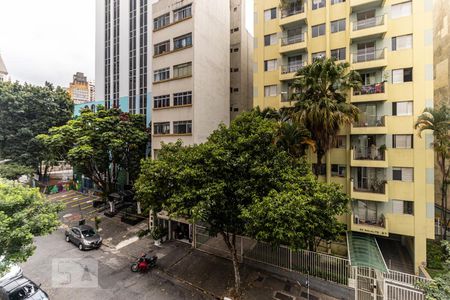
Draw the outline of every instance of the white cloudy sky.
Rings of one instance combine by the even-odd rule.
[[[87,75],[89,80],[93,80],[95,75],[95,0],[0,0],[0,52],[13,80],[42,85],[46,80],[56,85],[67,86],[72,79],[72,75],[78,71],[83,72]],[[252,30],[253,0],[246,0],[249,9],[247,15],[249,31]]]

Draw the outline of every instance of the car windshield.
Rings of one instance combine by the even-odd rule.
[[[86,229],[82,231],[82,235],[85,237],[91,237],[95,235],[95,231],[92,229]]]

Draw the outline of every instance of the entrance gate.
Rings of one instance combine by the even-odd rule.
[[[383,285],[381,280],[377,280],[377,275],[379,275],[375,269],[367,267],[356,267],[356,276],[355,299],[358,300],[383,300],[383,290],[382,292]]]

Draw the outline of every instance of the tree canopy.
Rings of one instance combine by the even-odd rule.
[[[296,101],[293,111],[293,120],[307,128],[311,134],[311,138],[315,141],[315,150],[317,157],[317,166],[315,170],[316,176],[318,176],[322,161],[323,156],[328,152],[340,130],[344,125],[349,125],[358,120],[359,110],[356,106],[347,102],[347,93],[352,89],[359,89],[361,85],[361,76],[355,71],[349,69],[349,62],[342,62],[338,63],[333,59],[324,59],[316,59],[312,64],[306,66],[300,70],[295,74],[300,77],[296,79],[292,85],[293,94],[291,100]]]
[[[23,175],[31,175],[33,174],[35,170],[33,168],[25,166],[15,163],[3,163],[5,164],[0,164],[0,177],[2,177],[11,180],[16,180]]]
[[[73,108],[73,104],[68,94],[60,87],[54,88],[51,84],[47,83],[43,86],[35,86],[28,84],[24,84],[5,82],[0,82],[0,159],[11,159],[17,163],[28,166],[33,167],[38,174],[41,175],[41,163],[49,160],[46,149],[34,138],[39,134],[43,134],[47,133],[49,128],[62,125],[72,118]]]
[[[55,204],[51,203],[42,196],[38,189],[26,187],[8,180],[0,179],[0,256],[4,256],[4,260],[0,266],[0,273],[3,272],[8,264],[24,262],[29,257],[33,254],[35,247],[33,244],[33,237],[48,234],[55,230],[59,224],[58,212],[62,209],[61,204]]]
[[[120,170],[128,173],[129,181],[133,182],[138,175],[140,160],[144,158],[149,137],[142,115],[124,113],[117,109],[106,110],[100,106],[96,113],[87,109],[83,110],[80,116],[73,120],[68,121],[66,125],[51,128],[48,135],[38,135],[38,139],[46,146],[54,157],[68,162],[94,181],[103,192],[105,196],[116,189]]]
[[[437,159],[437,164],[439,167],[439,171],[438,176],[440,176],[441,188],[440,186],[441,194],[441,206],[443,211],[441,217],[442,229],[442,239],[447,240],[447,229],[450,222],[447,217],[448,203],[448,185],[450,181],[450,163],[447,162],[450,158],[450,108],[445,105],[443,105],[438,108],[426,108],[422,114],[418,118],[414,127],[419,130],[419,136],[421,136],[422,132],[427,130],[432,131],[434,139],[433,146]]]
[[[204,144],[184,147],[181,143],[163,146],[156,160],[147,160],[143,162],[140,176],[135,185],[138,197],[145,206],[158,210],[165,209],[173,216],[181,216],[206,225],[210,235],[222,237],[233,259],[235,275],[235,291],[240,291],[240,281],[236,243],[236,235],[247,235],[276,244],[285,244],[298,247],[307,245],[311,235],[334,226],[335,215],[344,211],[349,199],[335,186],[320,185],[310,171],[310,167],[302,160],[292,156],[275,142],[278,125],[276,121],[264,118],[258,112],[242,113],[228,128],[222,125],[212,134]],[[267,228],[260,224],[272,222],[272,213],[280,214],[289,210],[289,214]],[[308,222],[306,226],[290,226],[293,219],[305,220],[305,214],[315,221]],[[332,240],[340,230],[340,226],[323,235]],[[296,237],[294,246],[289,240],[292,235]],[[331,203],[334,196],[338,197],[336,203]],[[268,203],[276,203],[276,205],[263,207]],[[322,216],[329,219],[327,224],[323,221]],[[281,231],[286,231],[285,235],[276,235]],[[253,216],[253,212],[258,214],[258,221]],[[295,200],[287,200],[292,196],[296,196]],[[260,213],[264,208],[268,214]],[[292,210],[297,203],[301,206]]]

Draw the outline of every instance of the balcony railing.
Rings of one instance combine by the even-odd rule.
[[[287,102],[291,101],[291,99],[292,93],[284,92],[282,92],[281,95],[281,101],[283,102]]]
[[[353,30],[356,31],[374,27],[384,25],[384,16],[377,16],[372,18],[371,18],[354,22],[353,25]]]
[[[376,60],[383,59],[384,59],[384,49],[376,49],[378,50],[372,49],[364,49],[366,50],[359,51],[355,53],[353,53],[353,63],[358,63]]]
[[[283,37],[281,38],[281,42],[282,46],[291,45],[291,44],[300,43],[305,41],[305,34],[303,31],[303,33],[295,35]]]
[[[384,93],[385,91],[385,82],[382,82],[378,83],[366,85],[363,85],[359,91],[357,91],[355,90],[353,94],[356,95],[364,95],[375,94]]]
[[[353,124],[353,127],[384,127],[385,125],[385,116],[380,116],[382,117],[376,116],[370,116],[364,113],[359,115],[359,120]]]
[[[353,159],[356,160],[373,160],[384,161],[385,159],[385,155],[386,147],[384,146],[379,147],[375,146],[371,147],[354,147],[353,155]]]
[[[362,225],[373,226],[382,228],[386,228],[386,220],[384,216],[385,215],[382,215],[378,218],[371,218],[365,219],[359,216],[357,212],[353,212],[353,223],[355,224]]]
[[[360,180],[356,179],[354,185],[354,191],[359,192],[363,192],[381,194],[385,194],[386,192],[386,179],[372,180],[362,183],[360,183]]]
[[[290,16],[302,13],[305,11],[302,1],[292,1],[292,2],[287,4],[286,7],[282,8],[281,13],[281,18],[285,18]]]
[[[291,63],[286,65],[282,65],[281,68],[281,73],[284,74],[295,73],[306,65],[306,62],[304,61],[299,61],[301,62]]]

